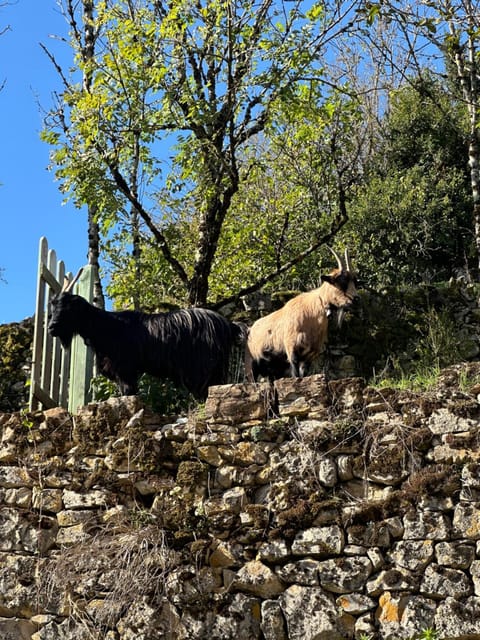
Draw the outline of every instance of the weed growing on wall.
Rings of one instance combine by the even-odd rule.
[[[415,636],[409,640],[442,640],[438,635],[437,631],[431,628],[427,628],[422,632],[420,636]],[[361,634],[358,640],[373,640],[373,636],[368,634]],[[396,640],[395,638],[391,640]]]
[[[145,374],[140,378],[139,385],[138,396],[142,399],[143,403],[148,406],[155,412],[162,415],[174,415],[186,412],[197,402],[190,393],[183,389],[177,387],[168,380],[161,379]],[[91,384],[94,400],[98,402],[104,401],[110,397],[119,395],[117,385],[103,376],[99,375],[92,379]]]
[[[450,313],[443,311],[439,312],[434,309],[430,309],[427,313],[425,319],[425,325],[420,334],[421,336],[416,349],[418,357],[418,368],[421,370],[438,369],[456,362],[462,358],[462,341],[456,324]]]
[[[44,565],[41,573],[40,598],[46,606],[55,609],[66,605],[73,616],[81,620],[87,627],[102,628],[114,628],[117,621],[133,603],[147,598],[149,602],[158,604],[164,592],[168,573],[174,565],[175,554],[167,543],[165,532],[156,524],[145,522],[144,514],[132,514],[131,518],[122,519],[116,523],[99,525],[93,518],[90,523],[84,523],[85,530],[94,534],[86,540],[63,548]],[[97,599],[94,609],[86,607],[93,584],[101,587],[103,598]]]

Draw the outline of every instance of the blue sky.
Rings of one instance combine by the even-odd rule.
[[[9,25],[9,30],[0,36],[0,82],[6,82],[0,94],[0,137],[2,149],[0,161],[0,265],[5,282],[0,281],[0,324],[20,321],[34,313],[39,240],[42,235],[47,237],[49,245],[65,263],[68,270],[75,272],[86,263],[87,247],[86,214],[70,204],[62,205],[63,198],[53,174],[47,170],[49,159],[49,147],[39,139],[42,123],[41,107],[46,111],[52,104],[52,93],[61,88],[57,73],[38,43],[43,43],[68,65],[71,51],[67,45],[51,38],[52,34],[66,36],[67,26],[54,0],[10,0],[10,4],[0,8],[0,30]]]

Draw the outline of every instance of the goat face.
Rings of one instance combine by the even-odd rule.
[[[51,303],[52,311],[48,326],[48,331],[51,336],[59,338],[63,347],[67,348],[70,346],[72,339],[76,332],[75,329],[77,322],[78,308],[75,299],[79,297],[68,293],[63,292],[54,297]]]
[[[336,269],[329,274],[321,276],[322,281],[329,284],[327,295],[329,310],[336,310],[338,326],[341,326],[346,311],[354,302],[358,298],[357,285],[357,279],[355,274],[343,268],[344,269]]]

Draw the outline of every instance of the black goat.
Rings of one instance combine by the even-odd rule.
[[[214,311],[197,308],[178,310],[165,313],[149,314],[132,311],[108,312],[93,306],[80,296],[69,293],[74,283],[70,283],[67,288],[61,291],[52,301],[52,313],[48,328],[49,334],[60,339],[64,348],[68,348],[74,335],[80,335],[86,344],[95,352],[98,372],[116,382],[124,395],[134,395],[138,388],[138,379],[143,372],[161,378],[169,378],[175,385],[182,385],[199,399],[206,399],[209,386],[226,383],[230,352],[234,344],[240,344],[246,338],[246,327],[228,320]]]

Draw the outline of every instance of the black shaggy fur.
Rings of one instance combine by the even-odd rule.
[[[52,300],[52,314],[48,329],[51,335],[59,338],[65,348],[69,347],[73,336],[78,334],[95,353],[98,371],[118,384],[122,394],[133,395],[137,392],[139,375],[146,373],[162,378],[168,378],[178,385],[182,385],[199,399],[206,399],[209,386],[226,382],[231,348],[235,343],[239,344],[246,337],[243,325],[231,322],[214,311],[195,308],[155,314],[147,314],[133,311],[107,312],[91,305],[83,298],[65,291]]]

